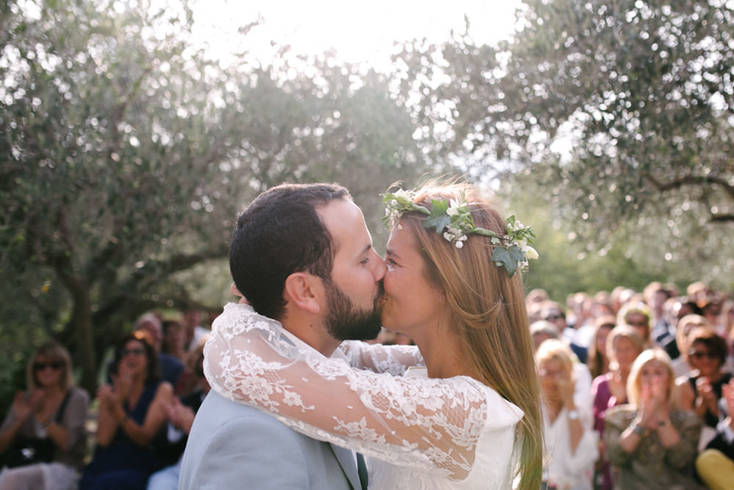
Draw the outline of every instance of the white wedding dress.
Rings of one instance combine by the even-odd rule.
[[[278,322],[259,315],[248,305],[228,304],[214,323],[211,336],[205,347],[204,372],[213,389],[225,397],[266,411],[291,428],[312,438],[355,450],[367,456],[370,489],[511,489],[516,465],[516,426],[524,413],[492,389],[471,378],[463,376],[445,379],[425,378],[425,369],[409,368],[422,362],[415,347],[371,345],[359,342],[345,342],[339,350],[341,358],[326,358],[284,330]]]

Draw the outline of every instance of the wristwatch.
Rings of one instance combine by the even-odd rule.
[[[569,420],[578,420],[580,416],[578,411],[577,409],[573,409],[568,411],[568,416]]]
[[[643,427],[642,427],[636,423],[634,423],[632,430],[635,433],[639,436],[641,437],[644,435],[644,431]]]

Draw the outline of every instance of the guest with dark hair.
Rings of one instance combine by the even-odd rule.
[[[615,326],[615,320],[613,316],[607,315],[599,317],[595,320],[595,329],[593,339],[588,352],[587,361],[587,365],[593,379],[609,371],[609,359],[607,353],[607,349],[606,342],[609,334]]]
[[[184,369],[183,361],[172,355],[162,351],[164,338],[162,323],[160,319],[153,313],[146,313],[137,320],[133,328],[133,332],[146,332],[157,357],[157,361],[162,379],[175,387]]]
[[[93,460],[85,469],[80,485],[80,490],[144,490],[149,476],[160,467],[152,442],[167,419],[165,407],[172,397],[172,388],[169,383],[160,381],[159,369],[155,350],[138,331],[122,338],[117,347],[113,364],[112,385],[104,385],[98,390],[99,412],[97,435],[97,446]]]
[[[86,449],[86,435],[85,426],[89,397],[85,391],[73,385],[71,359],[67,350],[55,342],[47,342],[38,348],[29,360],[27,367],[27,392],[17,392],[10,411],[0,430],[0,452],[6,452],[6,467],[0,473],[0,490],[30,489],[53,490],[65,490],[75,486]]]
[[[696,314],[691,314],[681,317],[677,324],[676,339],[677,349],[682,354],[671,362],[676,376],[676,377],[687,376],[691,368],[688,361],[688,354],[690,347],[690,342],[689,338],[692,331],[698,328],[703,328],[713,330],[713,328],[705,318]]]
[[[183,454],[195,415],[209,391],[210,387],[203,373],[203,351],[205,343],[208,337],[202,337],[195,349],[190,352],[187,361],[187,370],[191,370],[191,382],[193,387],[186,396],[172,398],[170,403],[166,407],[168,418],[167,431],[167,440],[168,444],[161,456],[161,461],[167,466],[152,475],[148,481],[147,490],[177,490],[181,467],[181,455]]]
[[[722,394],[722,386],[732,380],[732,374],[721,371],[727,357],[727,348],[725,340],[716,334],[713,330],[706,328],[697,328],[690,333],[689,338],[690,348],[686,354],[686,358],[692,371],[679,382],[681,393],[681,405],[683,409],[693,410],[703,419],[706,426],[715,428],[719,421],[720,412],[718,404]]]
[[[187,357],[187,352],[185,348],[185,333],[182,325],[180,322],[173,320],[166,320],[162,322],[162,331],[163,335],[161,353],[169,355],[177,359],[184,363]]]

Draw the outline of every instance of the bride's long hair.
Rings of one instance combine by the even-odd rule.
[[[520,489],[538,489],[542,479],[542,420],[540,406],[540,395],[521,273],[516,273],[511,279],[505,269],[497,267],[490,259],[493,248],[489,238],[471,234],[460,250],[432,229],[423,228],[424,215],[414,212],[403,214],[401,225],[412,230],[418,240],[426,261],[428,279],[444,291],[450,311],[452,324],[458,329],[468,363],[482,382],[496,390],[500,395],[520,408],[525,413],[516,433],[513,478]],[[475,225],[505,235],[505,218],[497,206],[481,196],[474,187],[464,184],[439,185],[429,182],[419,190],[414,201],[431,210],[433,199],[440,200],[459,199],[463,193],[468,203]]]

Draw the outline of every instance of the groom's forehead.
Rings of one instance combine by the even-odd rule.
[[[346,199],[337,199],[317,208],[317,212],[321,220],[329,234],[335,253],[344,242],[352,242],[371,241],[370,235],[365,223],[361,210],[353,201]]]

